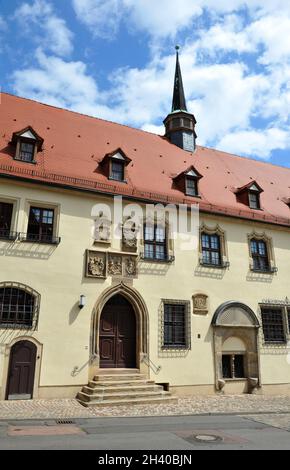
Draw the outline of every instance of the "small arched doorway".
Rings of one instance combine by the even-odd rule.
[[[135,312],[131,303],[124,297],[120,294],[116,294],[108,300],[103,308],[100,319],[99,338],[100,364],[100,368],[136,368],[136,319]]]
[[[6,395],[6,399],[10,400],[17,399],[29,399],[33,398],[33,394],[37,348],[35,344],[30,341],[25,340],[23,341],[19,341],[12,346],[10,355],[7,384]]]

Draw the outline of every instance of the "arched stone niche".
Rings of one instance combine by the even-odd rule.
[[[222,358],[223,354],[244,354],[244,363],[245,379],[247,383],[246,389],[248,393],[253,393],[260,385],[260,374],[258,350],[258,336],[259,322],[254,312],[246,305],[239,302],[230,301],[221,305],[215,312],[212,322],[214,338],[215,379],[215,382],[217,391],[222,391],[227,382],[232,382],[236,379],[226,379],[223,377]]]

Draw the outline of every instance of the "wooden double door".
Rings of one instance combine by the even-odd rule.
[[[33,393],[35,373],[35,369],[37,349],[34,343],[30,341],[19,341],[11,347],[9,366],[6,394],[6,399],[10,400],[17,399],[29,399],[33,398]]]
[[[100,368],[136,368],[136,319],[134,310],[130,302],[120,295],[116,295],[109,300],[103,309],[100,321],[100,336],[99,340],[100,358]]]

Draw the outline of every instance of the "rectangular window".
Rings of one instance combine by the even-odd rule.
[[[253,261],[253,270],[256,271],[263,271],[261,272],[269,271],[270,269],[267,247],[267,246],[265,242],[261,240],[252,239],[250,243],[251,249],[251,254]]]
[[[249,207],[253,209],[260,209],[259,194],[255,192],[249,192]]]
[[[290,310],[287,310],[287,315],[288,325],[288,329],[290,333]]]
[[[20,142],[20,148],[19,155],[19,159],[26,162],[30,162],[34,161],[34,156],[35,144],[24,142]]]
[[[0,238],[7,239],[9,239],[11,235],[11,228],[12,218],[13,208],[13,204],[9,203],[0,202]]]
[[[192,196],[197,196],[198,194],[197,184],[197,180],[196,179],[187,177],[186,180],[186,194]]]
[[[219,235],[215,234],[212,235],[204,233],[201,235],[202,253],[202,264],[217,266],[221,266],[221,258],[220,239]]]
[[[122,162],[112,160],[111,165],[111,178],[118,181],[124,181],[124,163]]]
[[[167,245],[166,228],[163,226],[155,224],[156,225],[150,224],[144,224],[144,256],[146,259],[161,260],[167,260]]]
[[[187,313],[185,304],[174,304],[164,303],[164,335],[163,342],[164,348],[179,348],[183,349],[187,347],[187,323],[186,319]]]
[[[245,378],[244,363],[244,355],[240,354],[224,354],[222,357],[222,362],[223,378],[227,379],[242,378],[240,379]]]
[[[283,317],[283,313],[282,309],[276,308],[261,308],[262,323],[265,342],[272,343],[286,343],[286,337],[284,329]]]
[[[54,214],[54,209],[50,209],[34,207],[31,207],[30,210],[28,226],[27,235],[27,240],[48,243],[53,243]]]

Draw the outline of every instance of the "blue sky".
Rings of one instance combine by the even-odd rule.
[[[213,147],[247,157],[255,158],[290,167],[290,131],[289,127],[290,103],[290,0],[158,0],[48,0],[0,0],[0,73],[2,90],[50,104],[163,134],[163,120],[170,110],[175,62],[174,47],[177,42],[181,47],[181,63],[189,110],[194,113],[197,120],[198,144]]]

